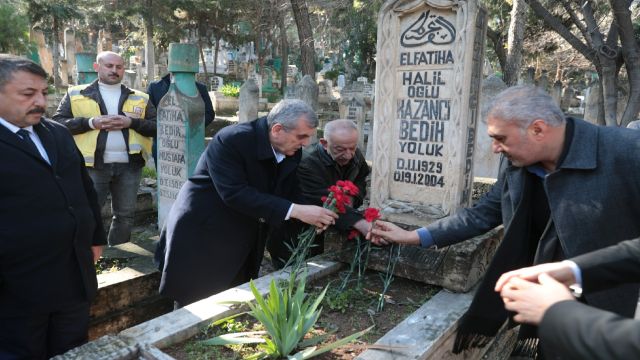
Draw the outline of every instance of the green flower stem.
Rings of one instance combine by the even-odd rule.
[[[389,248],[389,259],[385,275],[382,277],[383,285],[383,290],[379,295],[377,307],[377,312],[381,312],[385,304],[384,297],[393,280],[393,274],[394,270],[399,258],[400,250],[400,245],[392,244]],[[394,256],[394,248],[398,250],[396,252]]]

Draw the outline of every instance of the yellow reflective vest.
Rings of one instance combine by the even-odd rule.
[[[91,84],[83,84],[69,88],[68,93],[70,100],[72,113],[74,117],[84,117],[89,118],[101,115],[99,104],[94,100],[79,93]],[[93,166],[95,161],[94,157],[99,130],[91,130],[84,133],[73,136],[77,146],[81,152],[85,160],[86,166]],[[127,116],[144,120],[146,107],[148,102],[148,95],[142,92],[135,90],[131,90],[135,93],[129,95],[122,107],[122,112]],[[128,130],[128,144],[129,154],[140,154],[146,159],[151,152],[153,138],[144,136],[131,129]]]

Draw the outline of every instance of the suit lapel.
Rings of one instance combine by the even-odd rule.
[[[57,155],[58,153],[56,143],[54,137],[49,128],[45,126],[41,123],[33,127],[41,142],[44,147],[52,167],[55,168],[57,163]]]
[[[0,141],[5,143],[20,150],[29,155],[46,163],[42,158],[38,152],[33,151],[22,143],[23,140],[19,138],[16,134],[11,131],[4,126],[0,125]]]

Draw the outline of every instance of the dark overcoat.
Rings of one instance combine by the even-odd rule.
[[[560,167],[545,177],[543,182],[556,232],[565,257],[570,258],[640,236],[640,131],[613,127],[600,127],[578,119],[571,119],[574,123],[574,129],[568,151]],[[481,234],[501,224],[506,228],[504,238],[495,258],[515,256],[504,252],[505,244],[528,239],[527,212],[518,207],[523,197],[527,169],[513,166],[503,157],[497,182],[492,188],[474,207],[461,210],[452,216],[427,226],[437,246],[446,246]],[[638,299],[638,284],[629,284],[604,291],[594,292],[585,296],[590,305],[626,316],[633,316]],[[500,274],[514,268],[503,268],[493,272],[495,279],[485,278],[484,282],[492,287]],[[505,312],[498,293],[490,291],[497,306],[495,310]],[[520,267],[532,264],[511,264]],[[476,296],[475,302],[483,301]]]
[[[87,173],[81,156],[70,133],[64,126],[42,118],[41,123],[33,127],[41,141],[51,162],[51,166],[36,152],[24,147],[22,139],[0,124],[0,276],[0,316],[18,316],[50,312],[78,303],[92,300],[97,290],[97,283],[91,245],[106,245],[106,240],[96,196],[91,180]]]
[[[213,138],[200,158],[193,174],[181,189],[168,215],[156,254],[162,273],[160,293],[182,304],[187,304],[257,277],[268,231],[282,225],[293,200],[297,200],[298,188],[296,169],[301,157],[301,150],[277,164],[269,138],[266,117],[257,120],[224,128]]]
[[[625,318],[613,313],[591,307],[576,301],[564,301],[551,306],[545,313],[539,328],[539,334],[546,359],[640,359],[640,320]],[[589,253],[572,259],[581,269],[583,281],[583,291],[587,292],[610,287],[617,284],[640,281],[640,239],[625,241],[617,245],[593,253]]]

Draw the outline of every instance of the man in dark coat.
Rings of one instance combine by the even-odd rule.
[[[608,288],[621,284],[640,281],[640,238],[623,242],[613,246],[576,257],[566,261],[546,264],[520,269],[504,274],[497,282],[496,289],[504,300],[506,309],[516,313],[514,319],[519,322],[538,325],[542,348],[546,359],[640,359],[640,321],[620,316],[614,313],[595,308],[575,300],[569,288],[576,286],[586,293]]]
[[[147,89],[147,93],[149,96],[149,100],[157,110],[160,101],[169,90],[171,79],[171,74],[169,73],[159,80],[150,83]],[[215,118],[215,112],[206,86],[200,82],[196,82],[197,89],[204,102],[205,108],[205,129]],[[155,135],[152,149],[152,153],[154,160],[154,164],[158,165],[157,158],[157,138]]]
[[[46,110],[47,74],[40,66],[26,59],[0,53],[0,165],[0,253],[0,359],[47,359],[87,342],[90,304],[97,290],[94,262],[100,255],[103,246],[106,242],[95,191],[80,154],[69,131],[58,123],[42,118]]]
[[[334,226],[337,230],[345,232],[355,229],[365,236],[369,230],[369,224],[356,209],[361,206],[366,195],[366,179],[370,171],[362,152],[357,148],[359,133],[356,125],[352,120],[344,119],[329,121],[324,127],[323,136],[318,143],[305,149],[298,170],[298,175],[302,194],[306,203],[322,206],[322,197],[328,195],[328,188],[340,180],[347,180],[352,182],[359,188],[359,192],[352,200],[352,205],[346,207],[346,213],[340,215]],[[287,226],[276,236],[271,236],[268,241],[268,246],[275,268],[282,268],[291,255],[290,248],[294,248],[297,241],[297,234],[301,231],[299,226]],[[314,256],[322,253],[324,249],[324,234],[318,234],[314,240],[314,246],[310,250],[309,255]]]
[[[488,135],[493,138],[493,151],[502,155],[498,181],[476,205],[415,231],[406,231],[390,223],[378,221],[379,229],[373,229],[374,241],[390,241],[427,247],[451,245],[481,234],[501,224],[505,226],[505,234],[469,309],[459,325],[454,351],[460,351],[471,346],[482,346],[497,332],[508,316],[500,298],[493,290],[496,279],[505,272],[533,264],[556,261],[590,252],[640,235],[640,159],[640,131],[611,127],[599,127],[578,119],[566,118],[552,98],[542,90],[532,86],[515,86],[498,94],[488,114]],[[630,317],[637,307],[638,283],[584,295],[588,304]],[[516,353],[526,353],[536,337],[535,329],[521,326],[520,339]]]
[[[286,220],[295,219],[324,229],[335,221],[336,213],[318,206],[293,204],[299,196],[296,172],[302,151],[316,131],[317,117],[307,104],[299,100],[285,100],[277,104],[266,117],[224,128],[216,135],[200,158],[193,175],[182,188],[168,216],[155,257],[162,270],[160,293],[176,301],[180,307],[257,277],[268,233],[272,229],[283,225]]]

